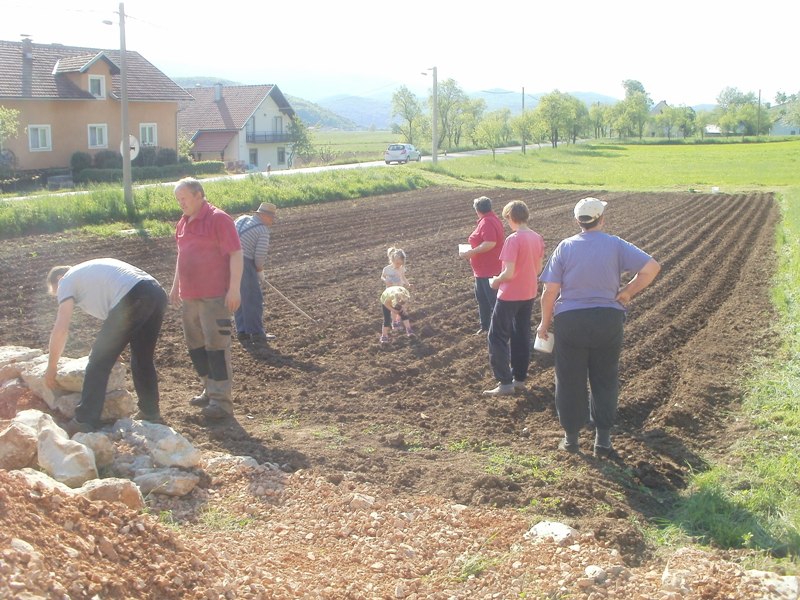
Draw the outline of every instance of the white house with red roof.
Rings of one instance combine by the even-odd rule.
[[[212,87],[197,87],[189,90],[194,100],[181,108],[178,113],[178,126],[181,133],[193,141],[192,154],[195,160],[223,160],[229,169],[242,168],[251,165],[261,171],[266,170],[268,165],[275,170],[286,169],[291,151],[290,124],[296,113],[276,85],[257,85],[225,86],[218,84]]]

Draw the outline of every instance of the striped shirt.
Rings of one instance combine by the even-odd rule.
[[[240,239],[244,258],[254,260],[257,269],[262,270],[265,266],[270,238],[270,229],[255,215],[244,215],[236,219],[235,223]]]

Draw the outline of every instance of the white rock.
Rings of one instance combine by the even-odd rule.
[[[605,570],[599,566],[595,565],[590,565],[585,568],[585,573],[587,577],[591,578],[594,582],[599,583],[603,583],[607,578],[607,574]]]
[[[169,426],[145,422],[122,420],[115,423],[115,429],[122,431],[128,430],[124,437],[133,437],[132,443],[136,444],[139,440],[143,440],[147,451],[152,457],[156,465],[166,467],[173,467],[192,468],[199,465],[201,458],[200,452],[185,438]]]
[[[59,361],[56,381],[60,387],[68,391],[79,392],[82,390],[85,373],[89,358],[90,357],[86,356],[81,358]],[[126,367],[123,363],[117,362],[112,368],[106,389],[108,391],[116,390],[125,388]]]
[[[796,576],[782,576],[775,573],[757,570],[749,570],[744,572],[750,577],[758,580],[764,588],[765,592],[762,598],[772,600],[797,600],[800,596],[800,579]]]
[[[215,456],[210,458],[205,461],[205,465],[207,469],[212,470],[219,468],[239,467],[250,468],[256,468],[259,466],[257,461],[253,457],[247,456],[236,456],[225,454],[226,455]]]
[[[570,544],[576,538],[577,534],[576,530],[562,523],[545,521],[541,521],[535,525],[527,532],[522,537],[536,543],[550,539],[562,546]]]
[[[141,490],[142,494],[146,496],[151,493],[172,496],[182,496],[192,491],[199,482],[199,476],[179,469],[171,468],[158,469],[145,473],[137,474],[134,480]]]
[[[68,439],[67,433],[57,426],[52,416],[39,410],[33,409],[27,409],[16,414],[12,422],[19,423],[32,429],[37,437],[44,428],[56,428],[61,434],[64,439]]]
[[[375,502],[375,498],[371,496],[365,494],[357,493],[353,493],[349,503],[350,508],[354,510],[363,510],[371,508]]]
[[[86,433],[76,433],[72,439],[90,448],[94,454],[96,467],[99,469],[111,465],[114,457],[114,447],[108,436],[99,432],[90,432]]]
[[[116,420],[130,416],[136,409],[137,402],[135,397],[128,391],[124,389],[115,389],[110,391],[106,395],[101,416],[101,420],[106,421],[111,421]],[[81,399],[81,392],[74,392],[55,397],[53,408],[59,411],[61,414],[70,419],[74,417],[75,410]]]
[[[86,482],[79,488],[75,490],[76,493],[90,500],[95,501],[101,500],[111,502],[120,502],[135,510],[141,510],[144,506],[144,500],[138,486],[133,482],[129,480],[120,478],[105,478],[103,479],[94,479]]]
[[[12,420],[9,426],[0,433],[0,469],[11,470],[20,469],[35,465],[38,445],[36,431],[27,425]]]
[[[44,400],[51,409],[55,409],[55,398],[63,392],[57,393],[46,385],[44,378],[48,363],[47,356],[41,356],[29,362],[24,363],[20,363],[20,376],[31,391],[36,395]]]
[[[62,483],[55,480],[45,473],[31,468],[27,468],[10,472],[10,476],[17,478],[25,483],[29,487],[33,489],[40,489],[50,492],[57,490],[69,495],[74,495],[74,490]]]
[[[98,474],[92,450],[80,443],[65,438],[66,434],[57,426],[45,426],[40,431],[38,441],[38,463],[45,471],[55,479],[71,487],[79,487],[88,480],[97,478]]]
[[[19,377],[21,372],[19,367],[19,363],[28,362],[44,354],[41,350],[18,346],[0,346],[0,380],[5,380]]]

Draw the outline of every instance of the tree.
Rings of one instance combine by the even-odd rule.
[[[568,135],[574,145],[577,141],[578,137],[583,137],[589,131],[590,127],[589,111],[585,104],[577,98],[567,94],[567,106],[568,110],[565,123]]]
[[[783,92],[777,92],[775,99],[776,104],[780,106],[780,115],[787,124],[793,126],[800,126],[800,93],[794,94],[787,94]]]
[[[647,95],[644,86],[638,81],[629,79],[622,82],[623,87],[625,91],[625,99],[627,99],[636,93]]]
[[[735,88],[727,87],[722,91],[717,99],[719,119],[718,123],[722,132],[726,134],[757,135],[768,133],[772,126],[772,119],[768,112],[768,107],[761,106],[754,92],[744,93]]]
[[[611,124],[611,107],[608,105],[603,105],[598,102],[589,107],[589,122],[595,138],[603,138],[608,136]]]
[[[315,155],[316,151],[311,141],[306,125],[297,116],[291,119],[289,126],[289,134],[291,142],[291,151],[288,160],[288,164],[291,168],[295,155],[305,161],[310,160]]]
[[[558,147],[558,142],[561,137],[570,135],[569,127],[570,127],[571,112],[574,108],[570,100],[572,97],[565,93],[556,90],[541,98],[534,112],[545,126],[548,132],[548,138],[553,148]]]
[[[475,141],[475,133],[476,129],[483,118],[486,108],[486,102],[482,99],[472,99],[466,98],[455,120],[454,126],[453,141],[457,148],[460,144],[462,139],[466,137],[478,145]]]
[[[701,139],[705,137],[706,127],[716,121],[717,117],[716,113],[713,111],[700,111],[695,114],[694,121],[696,131],[700,131]]]
[[[677,128],[681,113],[677,107],[665,106],[661,112],[653,117],[653,121],[658,133],[664,132],[669,140],[672,138],[672,132]]]
[[[8,108],[0,106],[0,150],[2,150],[5,140],[14,138],[18,135],[19,121],[19,110]]]
[[[438,138],[437,147],[442,148],[444,139],[448,141],[447,148],[453,148],[453,140],[455,124],[460,114],[464,109],[468,98],[465,93],[451,77],[438,85],[437,95],[438,131]],[[429,100],[429,104],[432,108],[432,94]]]
[[[401,86],[392,96],[392,117],[398,116],[402,122],[392,125],[392,131],[403,136],[407,143],[414,144],[416,139],[422,134],[423,126],[422,118],[423,114],[422,107],[418,98],[405,86]]]
[[[511,130],[510,123],[510,109],[503,109],[487,114],[477,125],[475,132],[475,138],[479,146],[491,148],[494,160],[496,157],[495,152],[497,148],[505,144]]]

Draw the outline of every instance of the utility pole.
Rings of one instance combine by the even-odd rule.
[[[438,161],[438,93],[437,66],[432,67],[433,79],[433,87],[432,100],[433,104],[432,111],[432,161],[434,166],[436,166]]]
[[[523,124],[521,136],[522,138],[522,153],[526,155],[526,148],[525,131],[524,122]],[[522,90],[522,96],[521,101],[522,115],[524,118],[525,108],[525,89],[523,85]]]
[[[125,20],[124,3],[120,2],[119,7],[120,40],[121,64],[121,81],[120,85],[121,91],[121,122],[123,173],[123,187],[125,204],[130,218],[134,218],[135,212],[132,190],[131,159],[128,106],[127,73],[127,64],[125,30]]]

